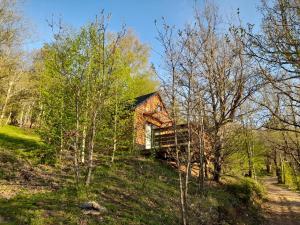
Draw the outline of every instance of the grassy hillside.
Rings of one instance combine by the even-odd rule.
[[[87,190],[84,186],[76,190],[72,181],[72,170],[67,167],[60,166],[60,168],[42,164],[40,158],[43,154],[45,147],[37,135],[31,131],[9,126],[0,128],[0,224],[56,224],[135,224],[149,224],[158,225],[179,224],[180,217],[178,195],[179,197],[177,172],[165,162],[130,154],[119,155],[115,163],[111,166],[105,156],[97,156],[97,169],[95,169],[92,186]],[[191,181],[189,212],[190,211],[190,224],[260,224],[258,209],[254,203],[261,196],[261,191],[256,184],[250,180],[228,179],[226,184],[220,186],[212,183],[207,183],[205,197],[198,196],[195,179]],[[94,200],[108,209],[106,214],[94,216],[84,214],[78,206],[86,200]]]

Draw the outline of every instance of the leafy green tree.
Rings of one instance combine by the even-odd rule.
[[[132,125],[130,104],[136,96],[152,91],[156,88],[157,84],[155,80],[148,60],[149,56],[149,48],[138,40],[131,31],[127,33],[124,29],[117,33],[108,32],[108,18],[102,14],[100,19],[81,28],[79,32],[70,34],[62,31],[55,35],[55,42],[43,46],[42,53],[41,70],[41,97],[42,109],[41,133],[44,140],[58,153],[57,158],[61,158],[63,152],[72,155],[76,180],[79,184],[81,176],[81,167],[85,168],[85,182],[87,186],[91,182],[94,153],[104,153],[106,149],[111,154],[113,163],[115,153],[118,149],[129,148],[131,138],[128,135]]]

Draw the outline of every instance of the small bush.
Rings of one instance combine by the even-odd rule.
[[[263,199],[265,194],[265,191],[262,185],[261,185],[256,181],[250,178],[243,178],[238,182],[230,184],[227,184],[227,188],[226,186],[227,191],[233,195],[235,195],[239,201],[245,204],[249,204],[249,203],[254,201],[257,199]]]

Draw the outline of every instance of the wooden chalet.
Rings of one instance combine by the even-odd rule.
[[[136,146],[140,149],[150,153],[149,149],[155,150],[157,156],[164,158],[174,158],[175,150],[174,152],[175,146],[174,130],[171,119],[159,92],[155,92],[138,97],[135,99],[134,108],[134,118],[135,140]],[[177,139],[177,145],[180,150],[184,151],[188,141],[188,129],[187,124],[176,125]],[[192,138],[192,147],[195,151],[193,152],[199,152],[197,149],[198,147],[196,143],[198,138],[194,133],[191,138]],[[209,139],[205,133],[205,140],[206,152],[208,152],[207,147],[210,146]],[[193,157],[197,158],[198,156]]]
[[[135,143],[142,149],[158,149],[174,147],[174,131],[170,117],[168,112],[158,91],[135,98],[134,117],[135,139]],[[177,125],[176,129],[178,140],[178,146],[182,146],[186,145],[188,135],[187,124],[183,124],[181,125]]]
[[[165,106],[159,93],[157,91],[152,93],[137,97],[134,104],[134,119],[135,141],[136,145],[141,149],[149,149],[153,148],[153,138],[154,130],[158,128],[166,128],[171,127],[172,123],[167,110]]]

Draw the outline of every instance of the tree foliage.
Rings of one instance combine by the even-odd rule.
[[[39,71],[41,78],[41,95],[42,115],[40,131],[43,138],[49,145],[54,147],[59,159],[65,151],[73,155],[77,180],[80,163],[87,161],[88,172],[86,183],[90,182],[94,151],[115,154],[116,149],[128,149],[132,143],[128,134],[132,134],[131,111],[130,105],[134,98],[155,89],[157,84],[148,61],[149,53],[149,48],[138,40],[132,32],[128,32],[124,29],[117,33],[108,32],[108,19],[105,15],[101,15],[101,19],[82,27],[79,32],[70,34],[63,32],[56,34],[54,42],[44,46],[40,53],[41,57],[36,61],[36,65],[40,67]]]

